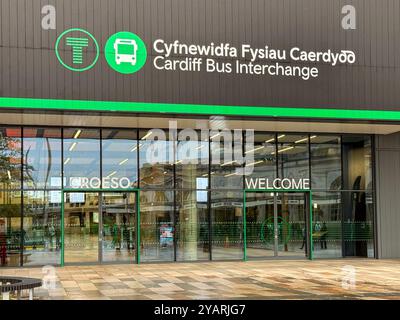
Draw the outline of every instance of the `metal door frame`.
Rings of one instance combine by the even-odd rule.
[[[99,238],[99,248],[98,261],[94,264],[102,264],[101,249],[103,239],[100,236],[100,232],[102,229],[102,193],[135,193],[136,221],[136,264],[140,264],[140,189],[136,188],[100,189],[85,189],[71,188],[61,189],[61,259],[60,264],[62,268],[65,264],[65,259],[64,230],[64,218],[65,196],[66,193],[98,193],[99,197]]]
[[[248,260],[247,255],[247,230],[246,199],[247,193],[274,193],[274,231],[277,227],[277,193],[301,193],[305,194],[305,200],[308,199],[308,203],[305,209],[307,213],[307,206],[308,204],[308,220],[306,215],[306,228],[308,242],[306,245],[309,260],[313,260],[313,243],[312,228],[313,222],[312,191],[309,189],[248,189],[244,189],[243,196],[243,250],[243,260],[246,261]],[[276,244],[277,240],[275,237],[274,247],[274,251],[278,250],[277,249]]]

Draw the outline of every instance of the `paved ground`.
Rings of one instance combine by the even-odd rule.
[[[339,299],[400,299],[400,260],[341,259],[343,260],[295,261],[284,261],[225,262],[123,265],[70,266],[56,269],[56,288],[48,290],[41,288],[36,290],[36,296],[41,299]],[[0,269],[0,275],[14,275],[43,278],[42,268],[30,268],[28,269]]]

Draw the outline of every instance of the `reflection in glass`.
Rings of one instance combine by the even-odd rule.
[[[341,168],[341,145],[339,136],[324,136],[310,135],[311,147],[311,167],[312,189],[333,190],[340,190],[342,181]]]
[[[207,188],[208,184],[209,151],[209,146],[208,139],[202,142],[199,138],[201,134],[191,130],[181,130],[178,135],[176,158],[175,166],[177,187],[182,188],[195,189],[199,183],[205,182],[204,188]]]
[[[357,136],[343,136],[342,143],[343,141],[343,174],[344,190],[372,190],[372,162],[371,137],[367,136]]]
[[[251,162],[246,164],[247,169],[252,169],[251,174],[246,176],[246,178],[261,178],[276,179],[276,138],[275,134],[271,134],[255,133],[254,143],[254,147],[250,149],[245,151],[245,153],[248,157],[250,155],[255,159]]]
[[[343,204],[343,230],[344,252],[344,256],[369,257],[374,257],[373,242],[374,229],[373,224],[373,198],[371,192],[342,192]]]
[[[278,239],[278,256],[305,257],[307,253],[307,245],[306,206],[306,193],[277,193],[278,213],[277,211]]]
[[[234,140],[234,136],[230,130],[224,130],[220,131],[211,131],[210,135],[211,161],[211,188],[216,189],[223,189],[227,188],[234,189],[243,189],[243,162],[243,151],[242,138]]]
[[[21,253],[21,237],[24,236],[24,232],[21,232],[21,192],[19,191],[10,192],[4,191],[0,191],[0,267],[14,267],[20,265]],[[24,262],[28,262],[29,256],[24,253],[23,258]]]
[[[313,238],[314,258],[337,258],[342,257],[342,223],[341,200],[341,192],[318,192],[313,194]]]
[[[140,229],[141,249],[140,247],[141,257],[141,261],[174,261],[174,235],[175,233],[173,220],[174,214],[174,195],[172,191],[153,190],[151,191],[141,191],[140,196],[140,212],[141,216]]]
[[[174,141],[168,141],[168,135],[161,130],[150,130],[148,131],[140,131],[140,138],[138,146],[139,151],[140,171],[140,188],[170,188],[174,186],[173,163],[174,165]]]
[[[273,194],[264,192],[257,193],[253,192],[248,192],[246,195],[246,237],[247,257],[250,259],[258,258],[273,257],[275,252],[274,235],[274,198]]]
[[[92,193],[75,192],[71,193],[65,193],[64,218],[64,257],[65,263],[98,262],[98,246],[99,240],[98,236],[99,222],[99,197],[98,193]]]
[[[37,265],[48,265],[46,264],[56,265],[60,264],[61,246],[61,230],[60,226],[61,210],[61,191],[24,191],[23,221],[24,247],[23,253],[26,258],[23,264],[28,266]]]
[[[300,135],[278,134],[278,174],[280,178],[298,179],[309,178],[309,160],[308,137],[307,135]]]
[[[177,261],[184,261],[209,260],[209,224],[207,204],[208,200],[208,193],[204,191],[189,190],[191,191],[181,191],[177,193],[177,203],[178,217],[176,223]]]
[[[136,202],[134,193],[103,193],[102,206],[102,231],[103,235],[102,240],[102,261],[107,262],[134,262],[136,259]]]
[[[243,259],[243,192],[238,192],[229,191],[227,192],[211,192],[211,211],[212,233],[212,260],[222,260]]]
[[[129,187],[133,188],[138,186],[137,157],[138,152],[137,149],[138,146],[136,130],[102,130],[102,159],[103,187],[105,189],[112,188],[112,189]]]
[[[79,188],[86,189],[101,188],[100,165],[100,131],[91,129],[64,129],[64,136],[63,144],[64,152],[64,157],[63,161],[64,165],[64,184],[66,188]]]
[[[61,188],[61,129],[24,128],[23,133],[24,137],[23,142],[23,148],[24,154],[23,158],[24,166],[24,188],[34,189],[43,188]]]
[[[8,128],[0,128],[0,189],[15,188],[21,188],[21,128],[16,128],[10,127]]]

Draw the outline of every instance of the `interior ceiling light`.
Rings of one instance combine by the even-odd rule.
[[[246,151],[245,154],[251,153],[262,149],[264,148],[264,146],[260,146],[260,147],[255,148],[251,150]]]
[[[74,142],[69,149],[69,151],[73,151],[77,144],[77,142]]]
[[[149,131],[146,135],[141,138],[143,140],[147,138],[151,135],[152,135],[152,131]]]
[[[76,139],[79,137],[82,131],[83,130],[77,130],[73,138]]]

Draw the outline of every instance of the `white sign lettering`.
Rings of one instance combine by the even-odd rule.
[[[131,187],[132,183],[128,177],[120,177],[122,178],[114,177],[104,177],[101,179],[97,177],[87,178],[89,177],[70,177],[69,182],[70,180],[70,187],[76,189],[97,189],[101,188],[110,189],[126,189]]]
[[[299,179],[281,178],[272,179],[266,178],[246,178],[245,180],[247,189],[251,189],[274,190],[306,190],[310,189],[310,182],[308,178]]]
[[[158,39],[153,42],[153,49],[157,54],[153,60],[153,66],[158,70],[195,72],[199,72],[204,70],[208,73],[240,74],[297,77],[303,80],[308,80],[312,78],[317,78],[319,74],[319,66],[323,64],[328,64],[333,67],[348,64],[354,64],[356,60],[356,56],[354,52],[350,50],[338,50],[337,52],[330,49],[319,51],[312,51],[304,50],[298,47],[294,47],[288,50],[271,48],[267,45],[259,48],[254,48],[250,44],[246,44],[236,47],[228,43],[224,43],[216,44],[212,42],[206,45],[191,44],[183,43],[177,40],[171,43],[169,43],[162,39]],[[307,66],[303,63],[311,63]]]

